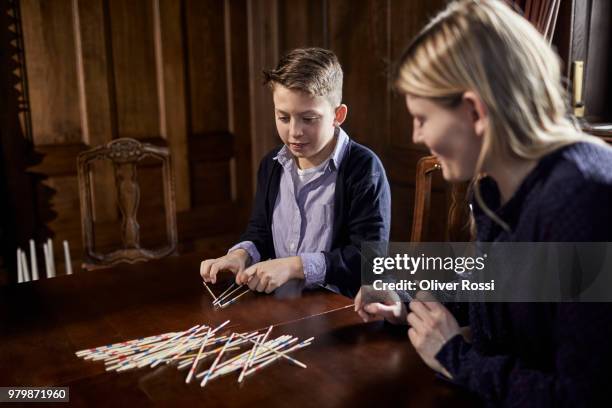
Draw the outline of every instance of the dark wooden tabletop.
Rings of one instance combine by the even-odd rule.
[[[214,310],[198,276],[200,256],[193,254],[133,265],[126,265],[0,288],[0,386],[69,386],[71,405],[141,406],[146,405],[247,406],[351,407],[396,404],[403,406],[473,406],[473,397],[440,379],[422,362],[407,339],[405,327],[395,327],[378,321],[364,325],[351,308],[318,315],[350,304],[352,300],[324,290],[272,295],[249,293],[226,309]],[[74,355],[78,350],[165,332],[184,330],[196,324],[216,325],[229,319],[229,330],[242,332],[277,325],[271,335],[291,334],[302,339],[315,336],[314,344],[292,355],[309,366],[302,369],[282,361],[276,362],[238,384],[236,374],[212,380],[204,389],[196,382],[185,384],[185,373],[170,365],[120,372],[105,372],[103,363],[82,360]],[[225,285],[219,284],[213,287],[219,294]]]

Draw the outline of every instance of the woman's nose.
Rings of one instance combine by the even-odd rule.
[[[421,130],[415,125],[414,124],[412,131],[412,135],[413,143],[416,144],[422,144],[423,142],[423,138]]]
[[[413,143],[418,144],[424,144],[425,142],[425,135],[423,131],[423,124],[422,120],[417,118],[418,117],[413,117],[412,124],[412,135]]]

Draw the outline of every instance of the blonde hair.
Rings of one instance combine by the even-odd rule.
[[[478,94],[487,108],[489,123],[483,139],[483,145],[477,164],[473,182],[475,198],[485,213],[508,230],[509,226],[484,204],[477,184],[485,161],[489,157],[504,157],[529,160],[536,160],[564,146],[581,141],[603,143],[597,138],[583,134],[575,122],[567,113],[566,93],[561,83],[561,67],[559,58],[544,38],[530,23],[500,0],[460,0],[450,4],[431,21],[412,41],[398,62],[395,73],[395,86],[402,93],[420,97],[431,98],[449,106],[468,90]]]

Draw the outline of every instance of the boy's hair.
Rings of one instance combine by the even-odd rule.
[[[275,84],[279,84],[291,90],[297,90],[313,96],[323,96],[327,98],[333,107],[340,106],[342,99],[343,70],[336,56],[332,51],[315,47],[294,49],[282,57],[274,69],[263,71],[265,84],[269,85],[272,90]]]

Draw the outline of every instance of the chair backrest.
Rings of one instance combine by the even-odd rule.
[[[441,177],[441,166],[435,157],[429,156],[420,159],[417,164],[415,190],[415,201],[411,237],[411,242],[439,241],[462,242],[471,240],[470,229],[470,213],[467,198],[468,183],[449,184],[442,181],[436,183],[433,176]],[[445,209],[445,214],[432,210],[432,200],[434,184],[442,190],[442,193],[435,196],[445,201],[435,207]],[[429,234],[433,216],[440,217],[442,214],[446,219],[437,220],[442,224],[443,234]]]
[[[128,138],[121,138],[78,154],[77,160],[83,246],[86,254],[83,265],[86,269],[113,265],[122,262],[131,263],[161,258],[176,252],[178,239],[176,217],[174,185],[170,155],[167,148],[144,143]],[[140,200],[140,188],[137,181],[137,163],[146,158],[151,158],[161,161],[162,165],[165,218],[167,241],[165,246],[155,249],[146,249],[140,247],[140,226],[136,217]],[[117,203],[121,213],[121,230],[122,248],[105,254],[96,252],[95,245],[94,215],[92,205],[92,164],[100,159],[112,162],[117,192]]]

